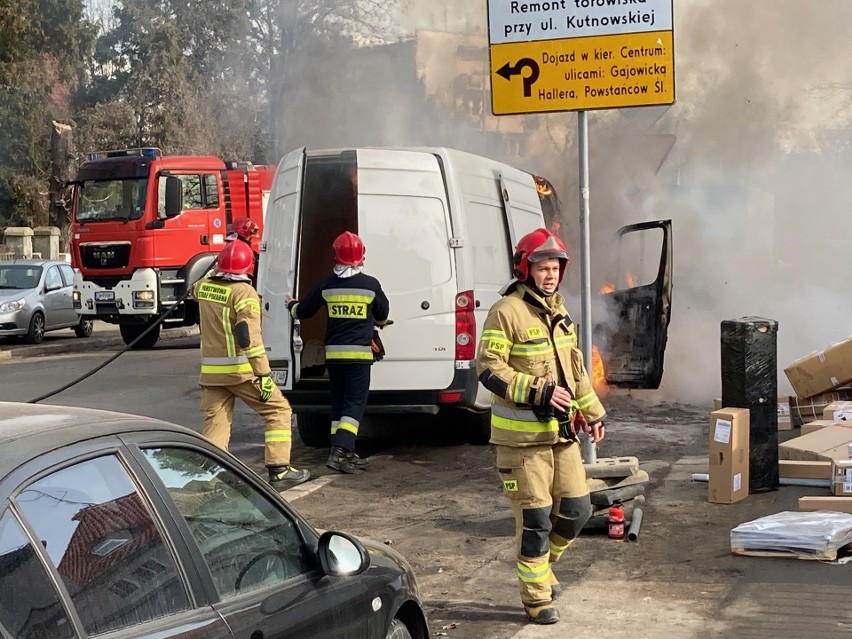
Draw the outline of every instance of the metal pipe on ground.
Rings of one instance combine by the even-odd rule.
[[[627,537],[628,541],[637,541],[643,518],[643,508],[635,508],[632,515],[631,523],[628,530]]]
[[[779,478],[780,485],[800,486],[822,488],[831,488],[831,481],[827,479],[784,478]],[[691,478],[695,481],[704,482],[709,482],[709,473],[693,473]]]

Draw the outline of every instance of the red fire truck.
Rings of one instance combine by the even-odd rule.
[[[197,324],[198,308],[192,300],[180,301],[188,286],[208,271],[224,243],[233,219],[247,216],[262,225],[275,167],[228,161],[210,156],[163,156],[159,149],[149,147],[92,153],[81,166],[73,185],[73,215],[71,245],[72,265],[78,269],[74,285],[74,304],[79,314],[118,325],[126,345],[131,343],[170,307],[177,306],[160,326],[165,328]],[[150,348],[159,340],[159,325],[136,344],[136,348]]]

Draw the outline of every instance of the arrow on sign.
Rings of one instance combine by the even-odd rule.
[[[513,66],[508,62],[496,72],[499,75],[507,80],[511,80],[511,76],[520,75],[525,67],[529,68],[532,72],[527,76],[523,76],[524,90],[524,97],[531,97],[531,87],[539,77],[540,71],[538,63],[533,58],[522,58]]]

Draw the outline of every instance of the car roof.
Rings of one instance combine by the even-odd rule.
[[[7,265],[41,266],[52,265],[56,264],[59,265],[64,264],[70,266],[68,262],[58,260],[38,259],[25,259],[21,258],[17,259],[0,261],[0,266]]]
[[[124,432],[159,430],[198,436],[194,431],[176,424],[144,416],[108,411],[73,407],[10,402],[0,402],[0,478],[4,477],[22,463],[46,453],[72,444],[106,435]]]

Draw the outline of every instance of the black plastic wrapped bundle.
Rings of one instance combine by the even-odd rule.
[[[744,317],[734,320],[726,320],[721,323],[721,357],[722,401],[723,407],[748,408],[750,415],[749,493],[754,493],[777,490],[779,486],[777,412],[777,339],[778,323],[774,320],[755,317]]]

